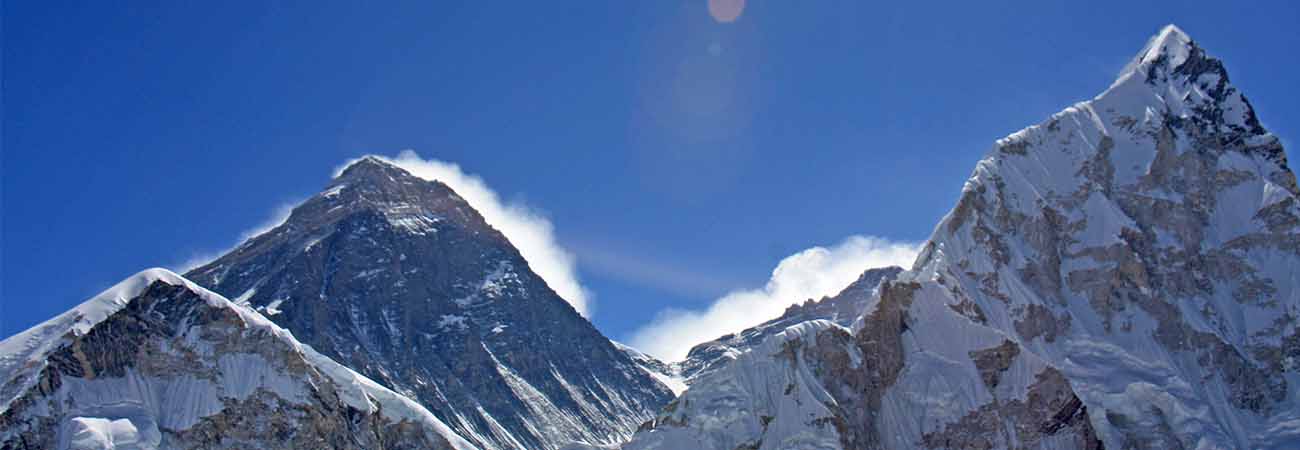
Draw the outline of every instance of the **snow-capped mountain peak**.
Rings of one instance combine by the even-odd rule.
[[[127,306],[129,302],[155,281],[162,281],[175,285],[186,285],[201,293],[210,293],[166,269],[152,268],[133,275],[68,311],[56,317],[0,342],[0,380],[12,380],[21,371],[31,369],[41,363],[41,359],[53,348],[60,343],[60,338],[67,335],[82,336],[106,318]],[[13,399],[7,395],[0,402],[0,409],[6,408]],[[211,298],[204,294],[203,299]]]
[[[137,273],[64,314],[0,343],[0,397],[0,449],[137,450],[185,448],[427,448],[469,450],[474,448],[424,408],[321,355],[257,313],[236,304],[165,269],[152,269]]]
[[[624,449],[670,448],[700,441],[703,449],[845,449],[978,448],[986,449],[1213,448],[1290,449],[1300,441],[1300,334],[1295,325],[1300,313],[1300,211],[1295,180],[1278,139],[1263,129],[1246,99],[1229,81],[1225,67],[1176,27],[1165,27],[1106,92],[997,141],[966,182],[956,206],[940,221],[911,270],[882,285],[852,328],[803,326],[701,377]]]
[[[344,166],[344,167],[335,178],[335,182],[344,180],[360,178],[372,177],[378,174],[384,174],[390,177],[399,176],[401,172],[404,172],[400,167],[377,156],[373,155],[365,155]]]
[[[1209,55],[1176,25],[1168,25],[1125,67],[1110,88],[1093,100],[1092,107],[1117,116],[1147,122],[1150,115],[1172,116],[1171,127],[1180,128],[1185,124],[1246,141],[1282,168],[1286,169],[1286,158],[1275,139],[1262,128],[1249,101],[1231,82],[1222,61]]]
[[[1190,36],[1174,24],[1168,24],[1157,35],[1151,38],[1147,44],[1121,72],[1121,77],[1131,73],[1142,73],[1154,65],[1162,65],[1167,69],[1173,69],[1185,63],[1193,54],[1198,49]]]
[[[418,401],[476,445],[490,449],[521,448],[554,449],[571,442],[610,443],[623,439],[673,395],[671,391],[620,351],[540,277],[507,238],[446,184],[421,178],[381,158],[368,156],[349,163],[321,192],[298,205],[283,224],[244,243],[235,250],[186,275],[217,292],[243,300],[321,352]]]

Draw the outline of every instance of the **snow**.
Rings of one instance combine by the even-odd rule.
[[[367,279],[372,277],[387,270],[387,269],[382,267],[380,268],[371,269],[358,272],[354,277],[354,279]]]
[[[686,378],[681,375],[680,366],[667,364],[635,348],[611,339],[610,343],[630,357],[644,371],[671,391],[677,397],[688,388]],[[659,370],[654,366],[660,366],[669,371],[669,374]]]
[[[279,314],[282,312],[279,308],[283,303],[285,299],[275,299],[260,309],[262,313],[267,316],[274,316]]]
[[[1169,68],[1176,67],[1186,61],[1189,56],[1191,39],[1188,35],[1175,25],[1169,23],[1158,34],[1150,39],[1146,45],[1130,63],[1122,70],[1119,79],[1123,79],[1158,61],[1163,55]]]
[[[518,275],[513,272],[513,266],[507,261],[501,261],[494,267],[492,272],[488,273],[473,292],[464,297],[454,299],[453,302],[462,308],[472,308],[480,305],[486,300],[500,298],[511,285],[519,282]]]
[[[249,301],[256,293],[257,289],[255,287],[248,289],[234,299],[232,299],[233,302],[242,306],[247,306]]]
[[[305,358],[339,386],[339,395],[349,406],[370,413],[382,413],[390,417],[410,420],[432,429],[439,435],[447,439],[455,450],[475,450],[476,448],[458,435],[425,408],[414,401],[388,389],[317,352],[308,345],[298,343],[299,348]]]
[[[1104,93],[1000,140],[976,168],[962,191],[989,206],[950,212],[936,227],[915,268],[898,279],[920,284],[907,311],[903,371],[881,399],[876,423],[889,448],[918,448],[923,435],[942,431],[982,408],[1029,401],[1029,389],[1048,368],[1060,371],[1091,414],[1091,425],[1107,447],[1121,447],[1126,433],[1155,434],[1164,427],[1187,448],[1296,448],[1300,438],[1300,374],[1274,371],[1260,350],[1285,351],[1277,334],[1263,329],[1281,322],[1283,335],[1295,334],[1293,313],[1300,310],[1300,260],[1292,249],[1297,227],[1284,221],[1271,230],[1261,210],[1270,206],[1298,216],[1294,191],[1273,182],[1292,175],[1282,162],[1250,147],[1273,148],[1276,137],[1248,134],[1246,101],[1235,88],[1225,85],[1221,103],[1206,93],[1222,76],[1211,62],[1194,78],[1173,69],[1201,55],[1184,32],[1171,25],[1154,37]],[[816,419],[829,417],[816,406],[833,401],[807,372],[807,361],[773,357],[773,338],[692,383],[667,418],[671,424],[638,433],[625,450],[680,448],[727,449],[759,443],[758,448],[817,448],[802,436],[825,435],[824,448],[838,448],[834,429],[822,429]],[[1020,349],[991,389],[984,382],[971,354],[1009,341]],[[1262,400],[1264,411],[1249,411],[1232,400],[1237,390],[1266,397],[1268,387],[1243,385],[1248,369],[1265,371],[1268,382],[1286,380],[1285,398]],[[1170,345],[1169,326],[1223,342],[1227,349],[1185,348],[1192,337]],[[1090,283],[1090,274],[1102,286],[1123,292],[1108,305],[1094,306],[1095,294],[1076,284]],[[1225,125],[1202,131],[1182,128],[1221,106]],[[1208,352],[1231,352],[1244,358],[1248,367],[1219,362]],[[1075,448],[1063,435],[1042,440],[1033,448]],[[1210,148],[1200,138],[1220,132],[1239,142]],[[1019,330],[1020,320],[1031,326],[1060,326],[1051,337]],[[978,307],[984,320],[972,320],[951,309],[960,303]],[[785,330],[784,340],[815,331],[815,321]],[[1264,289],[1234,298],[1251,280],[1266,280]],[[1258,246],[1229,244],[1243,237],[1274,240]],[[1060,221],[1034,229],[1049,207]],[[1206,277],[1175,286],[1183,270]],[[1095,159],[1106,170],[1088,174],[1080,168]],[[1108,418],[1118,414],[1138,431],[1127,431]],[[1149,242],[1120,237],[1139,230],[1150,234]],[[755,425],[754,416],[773,416],[767,428]],[[1031,306],[1051,316],[1028,320]],[[994,442],[993,448],[1017,448],[1016,442]],[[1046,265],[1045,282],[1030,264]],[[873,325],[859,318],[853,331]],[[1157,161],[1157,149],[1172,160]]]
[[[383,323],[392,343],[396,346],[400,341],[402,334],[402,328],[400,325],[400,318],[399,313],[395,311],[392,307],[386,307],[381,310],[381,316]]]
[[[442,219],[424,214],[414,214],[402,212],[389,212],[385,216],[389,223],[395,227],[405,230],[416,235],[426,235],[438,232],[437,226],[442,220]]]
[[[152,450],[157,448],[161,440],[161,436],[156,427],[146,428],[143,432],[129,419],[113,419],[94,417],[76,417],[71,420],[65,433],[68,437],[67,450]]]
[[[327,235],[320,235],[307,240],[303,247],[303,252],[308,252],[320,243]]]
[[[65,423],[66,448],[79,450],[94,449],[154,449],[160,443],[159,429],[185,430],[202,418],[220,412],[224,407],[224,399],[243,399],[261,390],[267,390],[290,402],[303,403],[309,400],[308,379],[291,375],[255,353],[222,353],[214,359],[199,360],[200,364],[211,365],[216,378],[200,378],[187,374],[161,378],[143,375],[129,367],[122,377],[63,378],[61,387],[53,395],[74,401],[73,415]],[[256,312],[209,291],[166,269],[150,269],[136,274],[69,311],[0,343],[0,384],[11,383],[15,378],[39,371],[49,354],[65,342],[61,337],[70,334],[83,335],[100,322],[123,308],[155,281],[186,287],[212,307],[228,309],[237,313],[247,333],[264,333],[286,344],[337,385],[340,397],[352,407],[398,420],[410,420],[450,442],[454,449],[463,450],[474,448],[419,404],[387,389],[316,352]],[[209,343],[196,340],[202,331],[191,326],[181,339],[201,354],[214,355]],[[13,391],[19,396],[29,388],[33,377],[26,375],[24,388]],[[164,344],[162,351],[171,351],[171,344]],[[5,399],[4,411],[13,399]]]
[[[340,183],[318,194],[322,197],[327,198],[331,198],[335,197],[341,193],[343,189],[347,188],[347,183]]]
[[[1187,59],[1190,45],[1192,41],[1188,35],[1175,25],[1169,23],[1161,31],[1152,41],[1143,57],[1144,61],[1151,61],[1161,54],[1169,55],[1171,68],[1180,65]]]
[[[658,372],[642,366],[642,370],[643,370],[672,391],[674,395],[678,395],[687,390],[688,386],[686,383],[684,378],[678,375],[671,375]]]
[[[507,287],[507,283],[518,280],[517,276],[513,271],[512,265],[507,261],[502,261],[494,268],[493,272],[486,276],[480,287],[480,291],[489,298],[499,298]]]
[[[703,374],[675,402],[677,408],[666,409],[667,420],[686,422],[686,427],[662,426],[650,431],[637,433],[632,442],[624,445],[623,450],[693,449],[706,450],[729,450],[759,443],[758,450],[829,450],[841,448],[838,434],[829,421],[819,420],[831,417],[834,401],[800,354],[794,360],[775,357],[782,353],[787,342],[798,339],[809,345],[818,333],[833,328],[844,329],[829,320],[815,320],[795,325],[765,339],[761,344],[741,354],[739,358],[716,371]]]
[[[192,426],[204,417],[220,412],[222,408],[222,386],[211,380],[185,375],[167,378],[156,378],[143,375],[134,370],[128,370],[124,377],[116,378],[66,378],[66,383],[59,395],[71,399],[76,399],[76,411],[81,414],[109,417],[129,417],[148,420],[163,428],[182,430]]]
[[[68,311],[56,317],[0,342],[0,380],[11,380],[19,376],[20,371],[35,371],[37,365],[42,365],[46,355],[63,343],[62,337],[71,333],[77,336],[84,335],[96,324],[125,307],[131,299],[136,297],[154,282],[159,281],[174,285],[184,285],[198,293],[211,304],[228,303],[230,302],[166,269],[154,268],[142,271],[133,275]],[[0,410],[6,409],[13,398],[0,399]]]
[[[466,327],[466,316],[451,314],[452,315],[445,314],[440,317],[437,326],[441,329],[447,329],[451,327],[455,327],[464,330]]]

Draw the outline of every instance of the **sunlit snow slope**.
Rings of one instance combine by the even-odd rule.
[[[1297,373],[1300,253],[1298,190],[1278,139],[1263,129],[1246,99],[1230,84],[1224,66],[1171,25],[1154,37],[1106,92],[997,142],[966,183],[959,204],[940,222],[912,270],[882,284],[852,329],[821,320],[796,325],[697,380],[623,449],[910,449],[914,448],[1011,449],[1273,449],[1300,448],[1300,377]]]
[[[319,354],[255,312],[235,304],[164,269],[153,269],[137,274],[66,313],[0,343],[0,449],[108,450],[257,448],[262,449],[334,448],[339,449],[474,449],[424,408]]]

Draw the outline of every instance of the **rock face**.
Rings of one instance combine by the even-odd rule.
[[[670,363],[659,360],[632,348],[620,345],[621,349],[644,370],[669,387],[678,395],[696,381],[715,371],[726,367],[746,352],[763,344],[768,338],[782,333],[790,326],[814,320],[824,320],[845,327],[851,326],[862,310],[869,304],[875,289],[882,281],[891,280],[904,270],[900,266],[868,269],[856,280],[836,295],[818,300],[808,300],[803,303],[790,306],[781,316],[737,333],[726,335],[712,341],[699,344],[692,348],[684,360]]]
[[[316,353],[255,312],[234,304],[164,269],[153,269],[132,277],[69,312],[0,343],[0,449],[287,449],[314,448],[359,449],[470,449],[474,448],[421,406]]]
[[[791,326],[720,368],[693,381],[690,388],[640,431],[624,449],[684,448],[717,449],[1064,449],[1295,448],[1300,445],[1300,336],[1296,325],[1300,296],[1295,274],[1300,266],[1300,194],[1278,139],[1263,129],[1246,99],[1230,84],[1224,66],[1171,25],[1150,41],[1106,92],[999,141],[976,168],[955,208],[939,224],[912,269],[882,285],[851,328],[820,320]]]
[[[486,223],[479,213],[441,182],[424,180],[378,158],[365,157],[348,166],[323,191],[297,207],[282,225],[251,239],[228,254],[186,275],[198,283],[253,307],[318,351],[417,401],[474,444],[491,449],[554,449],[573,442],[604,444],[620,442],[672,398],[673,393],[619,350],[537,276],[506,237]]]
[[[733,360],[745,351],[759,345],[768,338],[781,332],[791,325],[814,320],[827,320],[845,327],[849,327],[867,306],[876,287],[884,280],[893,280],[902,270],[899,266],[868,269],[859,278],[833,297],[827,297],[817,301],[809,300],[802,304],[792,305],[779,317],[734,334],[726,335],[712,341],[697,345],[690,350],[686,359],[673,364],[673,370],[688,384],[692,383],[702,375],[713,371]]]

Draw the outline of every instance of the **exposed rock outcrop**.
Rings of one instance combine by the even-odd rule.
[[[0,449],[216,449],[233,448],[296,449],[305,448],[366,449],[470,449],[474,448],[418,404],[372,382],[294,340],[292,335],[258,315],[163,269],[153,269],[133,277],[58,318],[1,342],[0,381],[4,385],[0,421]]]
[[[476,445],[492,449],[553,449],[578,441],[605,445],[623,440],[674,396],[669,388],[641,369],[547,285],[502,233],[492,227],[470,204],[441,182],[421,179],[383,158],[365,157],[346,166],[324,191],[297,206],[284,223],[247,241],[233,251],[186,275],[202,285],[252,306],[324,354],[425,405],[434,414]]]

